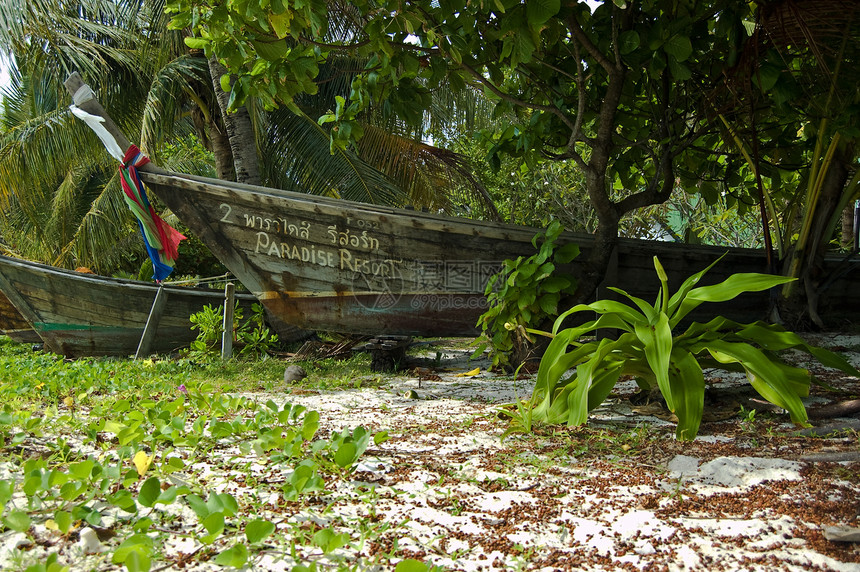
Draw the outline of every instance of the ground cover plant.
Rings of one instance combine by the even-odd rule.
[[[263,356],[278,343],[278,335],[270,332],[266,325],[263,307],[256,303],[252,305],[252,315],[245,319],[237,301],[233,313],[233,342],[238,344],[239,354],[243,356]],[[193,341],[188,350],[189,356],[206,359],[218,354],[224,329],[224,307],[207,305],[199,312],[190,315],[191,328],[198,331],[197,339]]]
[[[0,344],[0,393],[7,396],[0,415],[0,532],[14,531],[36,540],[35,527],[59,537],[78,536],[83,558],[96,556],[93,566],[106,561],[130,571],[146,571],[165,556],[162,548],[173,538],[194,538],[203,543],[188,559],[210,560],[222,566],[240,568],[252,562],[274,532],[293,539],[294,570],[305,569],[295,544],[307,544],[327,554],[357,540],[335,526],[283,528],[283,519],[260,518],[257,510],[266,498],[236,496],[204,474],[206,463],[218,458],[218,469],[245,475],[245,480],[258,479],[277,473],[276,489],[286,501],[301,507],[307,497],[324,494],[332,483],[349,477],[367,447],[386,440],[385,432],[371,433],[363,427],[345,428],[326,437],[319,436],[319,414],[304,407],[256,401],[225,392],[248,389],[248,378],[234,375],[240,363],[201,365],[186,359],[141,360],[98,359],[70,361],[2,340]],[[22,551],[14,565],[29,572],[69,570],[55,551],[44,561],[32,560]],[[256,390],[264,368],[241,363]],[[193,513],[192,526],[174,527],[181,513]],[[405,560],[402,570],[427,570],[421,562]],[[270,360],[268,375],[282,375],[283,364]],[[374,535],[375,525],[367,522],[359,543]],[[323,364],[306,364],[310,370]]]

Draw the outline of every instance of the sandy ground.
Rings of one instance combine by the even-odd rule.
[[[855,532],[860,525],[860,445],[857,419],[826,419],[811,435],[788,423],[787,415],[758,413],[753,420],[742,420],[737,410],[755,405],[741,380],[710,371],[714,390],[699,437],[692,444],[675,441],[672,422],[660,407],[631,405],[633,383],[619,385],[615,394],[580,428],[537,428],[533,434],[501,437],[508,425],[499,417],[499,405],[530,395],[531,381],[482,372],[473,376],[456,376],[474,368],[455,353],[445,353],[441,369],[420,368],[395,377],[381,388],[323,392],[285,388],[281,392],[247,394],[254,399],[304,405],[320,413],[322,434],[360,425],[390,434],[386,442],[370,446],[355,472],[346,478],[327,481],[327,492],[302,503],[286,502],[278,492],[291,471],[236,451],[221,451],[213,459],[173,476],[230,493],[262,517],[278,521],[278,531],[262,550],[253,550],[248,570],[291,570],[296,563],[316,563],[320,569],[390,570],[402,559],[413,558],[451,570],[815,570],[860,571],[860,543],[826,539],[839,532]],[[57,551],[74,571],[119,569],[101,549],[114,547],[111,540],[91,542],[84,531],[61,538],[34,524],[35,543],[20,533],[0,533],[0,566],[11,571],[15,548],[37,555]],[[151,569],[220,570],[210,559],[233,541],[204,546],[191,534],[159,534],[160,554]],[[297,540],[296,530],[317,531],[325,527],[347,535],[349,543],[326,553],[312,543]],[[860,397],[860,381],[821,370],[821,376],[840,385],[844,396]],[[856,341],[828,335],[815,341],[832,348],[855,350],[848,357],[860,364]],[[175,514],[175,530],[187,532],[201,528],[181,509]],[[816,390],[808,401],[808,408],[836,399],[832,394]]]

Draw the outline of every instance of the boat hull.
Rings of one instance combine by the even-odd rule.
[[[0,256],[0,288],[30,324],[50,351],[69,357],[116,355],[125,356],[135,354],[159,287],[155,284],[74,272],[31,262]],[[197,331],[192,329],[189,317],[207,305],[220,306],[224,303],[224,292],[212,289],[163,286],[166,301],[150,346],[150,352],[169,352],[188,345],[197,337]],[[248,294],[237,294],[236,298],[245,317],[250,316],[255,298]]]
[[[532,240],[538,228],[463,219],[321,197],[166,172],[140,172],[143,180],[275,316],[304,329],[374,334],[437,336],[477,334],[477,318],[488,308],[484,290],[490,276],[501,269],[503,261],[536,253]],[[657,254],[668,273],[674,289],[689,275],[727,254],[700,284],[712,284],[735,272],[765,272],[764,251],[621,239],[599,297],[618,297],[604,286],[616,286],[652,301],[660,288],[652,261]],[[719,313],[742,322],[765,318],[769,305],[769,293],[749,293],[727,303],[711,305],[690,316],[694,320]],[[565,233],[560,242],[578,242],[585,257],[594,241],[592,235]],[[837,297],[851,291],[850,278],[835,285],[828,296]],[[580,267],[575,262],[565,269],[576,277]],[[846,317],[838,308],[834,316]]]
[[[31,343],[42,341],[39,337],[31,328],[28,321],[24,318],[7,297],[0,291],[0,331],[3,335],[7,335],[14,341],[21,343]]]

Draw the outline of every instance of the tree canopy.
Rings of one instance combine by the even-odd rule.
[[[413,124],[421,121],[433,91],[444,85],[456,90],[477,89],[494,102],[496,115],[508,115],[512,120],[480,133],[492,165],[504,154],[522,157],[529,164],[547,161],[574,162],[584,172],[587,194],[597,213],[599,246],[592,252],[590,279],[582,281],[583,292],[592,291],[601,278],[623,214],[667,199],[678,182],[700,191],[707,201],[717,200],[719,180],[727,166],[712,159],[713,139],[719,136],[707,119],[714,103],[712,96],[728,64],[740,54],[749,35],[751,8],[747,2],[703,2],[683,1],[605,2],[593,8],[584,2],[495,0],[491,2],[442,1],[290,2],[279,0],[220,2],[177,0],[167,3],[175,27],[193,30],[186,43],[221,59],[236,77],[231,96],[234,106],[253,96],[268,105],[293,106],[296,96],[318,90],[315,78],[321,64],[344,52],[366,58],[362,73],[352,81],[350,97],[338,98],[319,122],[332,124],[332,146],[346,146],[362,133],[356,117],[372,108]],[[346,21],[352,34],[344,36],[334,31]]]

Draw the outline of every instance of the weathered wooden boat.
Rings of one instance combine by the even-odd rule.
[[[439,336],[475,334],[478,316],[487,308],[485,289],[489,277],[500,269],[504,260],[536,253],[531,241],[539,229],[528,227],[455,218],[299,194],[177,174],[141,173],[141,177],[152,190],[275,315],[302,328],[374,334]],[[737,272],[765,272],[766,258],[763,250],[717,247],[621,238],[603,286],[616,286],[652,301],[661,287],[652,262],[656,254],[666,269],[673,287],[725,254],[725,258],[708,273],[701,285],[715,283]],[[825,319],[860,318],[860,288],[855,287],[860,263],[854,260],[822,296],[819,311]],[[690,317],[707,319],[715,311],[742,322],[766,318],[770,303],[768,292],[746,293],[729,303],[706,306]],[[588,234],[564,233],[561,242],[577,242],[586,257],[594,238]],[[839,257],[827,260],[832,269],[838,265]],[[576,260],[567,270],[577,275]],[[602,287],[600,296],[616,296]]]
[[[486,308],[485,285],[506,259],[534,254],[532,239],[539,230],[535,228],[457,218],[297,193],[169,172],[147,164],[140,170],[140,178],[272,313],[287,322],[305,329],[376,334],[439,336],[475,334],[477,318]],[[622,239],[603,285],[615,285],[647,299],[654,299],[659,288],[652,257],[658,255],[675,286],[728,251],[725,259],[707,275],[703,284],[714,283],[735,272],[764,272],[764,251]],[[728,317],[747,321],[765,317],[768,307],[768,293],[754,293],[704,311],[718,311]],[[829,300],[844,301],[849,313],[860,313],[857,290],[849,274],[834,282],[819,305],[826,316]],[[93,96],[82,97],[81,81],[66,83],[78,106],[106,120],[106,127],[122,150],[130,146]],[[562,242],[575,241],[585,253],[593,242],[592,235],[565,233]],[[846,317],[845,306],[834,309],[839,317]],[[575,260],[569,271],[576,275]]]
[[[113,278],[70,271],[32,262],[0,256],[0,289],[32,327],[50,351],[69,357],[114,355],[125,356],[135,354],[160,287],[153,283]],[[162,289],[163,311],[157,319],[147,352],[167,352],[186,346],[197,337],[197,331],[191,329],[190,316],[207,305],[219,306],[224,304],[224,291],[215,289],[164,285]],[[251,316],[251,306],[257,301],[252,295],[245,293],[235,295],[245,317]],[[287,336],[296,329],[287,327]]]

